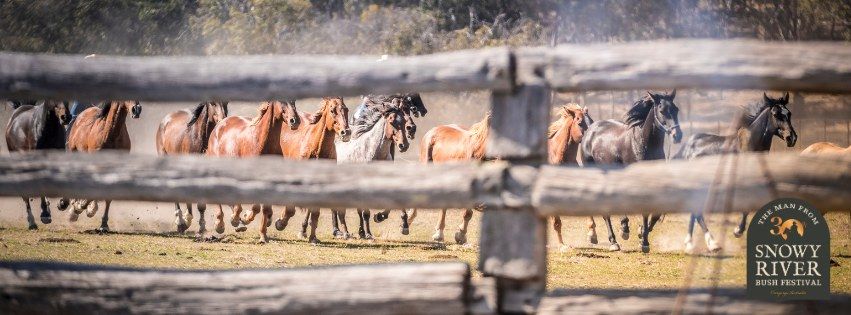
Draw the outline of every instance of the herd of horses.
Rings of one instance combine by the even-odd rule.
[[[378,160],[393,161],[397,151],[405,153],[416,134],[415,118],[425,116],[427,111],[420,94],[415,93],[365,96],[352,116],[341,97],[323,97],[319,109],[312,113],[298,111],[294,100],[271,100],[260,103],[255,117],[228,116],[228,102],[207,101],[190,108],[171,113],[164,117],[156,131],[156,148],[159,155],[200,154],[218,157],[249,157],[263,155],[275,155],[294,160],[333,159],[339,164],[362,163]],[[678,143],[683,139],[674,90],[669,93],[649,93],[634,102],[621,120],[594,121],[586,109],[573,103],[557,107],[556,119],[548,128],[548,160],[550,164],[588,167],[595,165],[624,165],[647,160],[688,159],[731,152],[758,152],[770,150],[773,137],[781,138],[790,148],[796,144],[797,138],[788,107],[789,93],[775,99],[764,93],[762,99],[739,109],[730,136],[700,133],[690,136],[675,154],[666,157],[666,139]],[[10,152],[51,149],[90,152],[106,149],[130,151],[131,143],[126,126],[126,117],[138,118],[142,112],[138,101],[107,101],[97,104],[69,106],[69,102],[49,101],[12,101],[13,112],[6,128],[6,142]],[[421,163],[484,160],[490,123],[489,113],[482,120],[466,128],[454,124],[437,126],[427,131],[421,139],[419,157]],[[238,232],[246,231],[248,225],[260,214],[259,230],[260,242],[267,242],[267,230],[273,222],[272,205],[256,204],[245,212],[240,204],[231,205],[230,225]],[[685,250],[690,253],[696,249],[692,236],[695,222],[703,229],[707,251],[718,251],[720,247],[711,234],[701,213],[691,215],[685,242]],[[75,221],[84,210],[90,218],[98,212],[98,201],[61,198],[57,208],[62,211],[71,208],[70,220]],[[359,222],[358,237],[372,240],[370,218],[379,223],[387,219],[392,209],[383,209],[372,218],[371,209],[357,209]],[[306,214],[299,235],[316,244],[319,208],[304,208]],[[655,214],[643,215],[638,236],[644,253],[650,250],[649,235],[662,216]],[[194,220],[193,204],[185,203],[185,211],[175,202],[175,225],[179,234],[187,231]],[[348,229],[344,209],[331,209],[333,236],[345,239],[352,237]],[[851,154],[851,147],[843,148],[821,141],[810,146],[801,154]],[[456,243],[467,244],[467,228],[475,209],[463,209],[463,220],[454,236]],[[296,212],[296,205],[287,205],[274,222],[276,230],[284,230]],[[399,209],[402,217],[402,234],[407,235],[417,213],[417,209]],[[604,217],[611,251],[620,249],[610,215]],[[439,242],[444,240],[446,209],[440,209],[440,216],[432,239]],[[209,235],[204,216],[207,205],[197,203],[199,236]],[[225,232],[223,205],[216,205],[214,232],[220,234]],[[588,243],[597,244],[596,224],[593,217],[588,217]],[[620,238],[628,241],[630,234],[629,219],[624,215],[620,220]],[[37,229],[29,197],[23,197],[30,229]],[[51,223],[49,203],[41,196],[41,223]],[[553,217],[553,225],[560,247],[565,250],[560,217]],[[109,232],[108,219],[110,201],[106,199],[99,232]],[[734,235],[739,237],[745,232],[747,213],[743,213]],[[74,114],[81,107],[86,109]]]

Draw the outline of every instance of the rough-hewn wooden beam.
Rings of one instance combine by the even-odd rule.
[[[461,91],[479,89],[510,90],[513,78],[510,66],[510,54],[508,48],[493,48],[408,57],[391,57],[380,62],[378,56],[339,56],[291,55],[140,57],[99,56],[85,59],[82,55],[64,55],[0,53],[0,98],[59,99],[130,99],[152,101],[194,101],[211,99],[255,101],[280,98],[295,98],[376,93],[447,91]]]
[[[42,151],[0,157],[0,196],[44,196],[100,199],[154,201],[179,201],[229,204],[240,203],[254,203],[325,207],[343,207],[350,206],[398,209],[411,207],[424,208],[442,208],[471,207],[486,201],[499,202],[499,184],[506,166],[502,163],[491,163],[479,166],[471,163],[428,165],[383,162],[359,165],[338,165],[332,161],[292,161],[273,156],[244,159],[224,159],[195,156],[162,157],[105,152],[93,154]],[[489,182],[493,187],[486,189],[481,186]]]
[[[851,93],[851,46],[843,42],[769,42],[753,40],[738,39],[734,40],[679,40],[643,41],[613,44],[583,44],[563,45],[556,48],[526,48],[518,50],[516,57],[520,61],[528,56],[540,60],[537,72],[542,72],[552,88],[564,91],[644,89],[707,88],[753,89],[837,93]],[[518,76],[518,84],[524,84],[523,76]]]
[[[8,314],[33,313],[162,314],[391,314],[464,314],[466,310],[470,271],[465,263],[385,264],[270,270],[241,270],[193,271],[119,268],[51,263],[18,263],[0,262],[0,312]]]
[[[800,314],[804,313],[821,314],[833,314],[846,312],[851,306],[851,295],[833,295],[829,301],[811,301],[777,302],[747,299],[743,289],[722,289],[713,292],[708,289],[693,289],[688,292],[685,301],[682,305],[677,305],[676,300],[678,292],[674,290],[654,290],[650,289],[634,290],[556,290],[542,299],[538,309],[538,314],[567,314],[571,313],[594,314],[671,314],[678,310],[680,314],[740,314],[744,315],[757,314]]]
[[[707,196],[708,188],[721,161],[720,155],[688,161],[681,160],[644,162],[633,164],[625,168],[611,169],[576,168],[543,166],[533,192],[532,201],[541,215],[595,215],[621,213],[635,214],[652,212],[657,213],[688,212],[701,210]],[[735,184],[735,197],[730,211],[753,211],[775,198],[772,186],[779,197],[795,197],[805,199],[823,211],[851,209],[851,158],[836,156],[830,157],[800,156],[795,153],[738,154]],[[724,179],[729,177],[729,165],[725,170]],[[722,184],[720,191],[725,191],[726,184]]]

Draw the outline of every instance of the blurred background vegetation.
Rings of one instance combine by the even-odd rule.
[[[618,42],[636,40],[676,38],[753,38],[769,40],[851,40],[851,0],[593,0],[587,1],[523,0],[256,0],[0,0],[0,50],[33,52],[142,55],[177,54],[252,54],[285,53],[392,54],[408,55],[498,45],[549,45],[561,43]]]

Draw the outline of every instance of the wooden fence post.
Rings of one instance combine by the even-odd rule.
[[[480,247],[479,269],[485,276],[496,278],[499,313],[534,313],[545,289],[546,271],[546,218],[540,218],[529,204],[530,190],[507,187],[509,196],[503,196],[504,204],[498,209],[489,209],[483,214]],[[506,175],[505,184],[524,183],[520,187],[533,183],[539,170],[538,166],[545,161],[547,144],[546,131],[548,126],[551,101],[549,88],[541,84],[521,86],[514,94],[493,92],[491,103],[492,119],[486,153],[488,158],[497,158],[513,163],[527,165],[528,167],[513,168]]]

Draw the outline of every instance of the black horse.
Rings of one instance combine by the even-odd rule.
[[[5,130],[5,136],[9,152],[15,152],[37,150],[47,150],[52,149],[65,150],[66,135],[63,125],[68,124],[70,117],[67,103],[55,101],[40,101],[32,105],[19,101],[12,101],[13,112]],[[48,224],[52,222],[47,200],[42,195],[40,204],[41,210],[40,219],[43,224]],[[29,197],[22,197],[26,205],[27,217],[30,230],[38,229],[32,213]]]
[[[779,99],[771,98],[764,93],[762,101],[742,108],[735,121],[736,134],[725,136],[703,133],[692,135],[684,144],[674,158],[691,160],[698,157],[721,154],[727,152],[742,151],[759,152],[770,151],[773,137],[778,137],[785,141],[788,147],[793,147],[797,139],[797,135],[792,124],[791,113],[786,106],[789,100],[789,92]],[[686,252],[692,252],[694,248],[692,237],[695,221],[699,224],[704,232],[704,237],[707,247],[711,252],[721,249],[714,240],[706,225],[703,214],[697,213],[691,215],[686,240]],[[735,237],[741,237],[746,228],[747,215],[745,211],[742,215],[740,223],[734,231]]]
[[[682,133],[678,119],[679,110],[674,101],[676,89],[669,94],[659,94],[648,92],[647,96],[635,102],[632,107],[624,116],[624,122],[609,120],[600,121],[593,124],[585,133],[581,142],[583,165],[626,165],[640,161],[665,159],[664,143],[667,135],[671,135],[676,144],[682,139]],[[642,239],[642,252],[649,252],[648,234],[660,217],[659,215],[643,215],[643,223],[640,235]],[[610,250],[615,251],[621,249],[615,238],[610,216],[603,216],[609,232]],[[628,218],[625,216],[621,219],[622,237],[627,240],[629,236]]]

